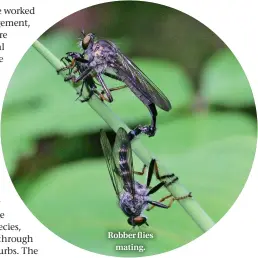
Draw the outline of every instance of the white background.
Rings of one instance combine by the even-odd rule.
[[[257,102],[258,94],[258,71],[257,67],[258,51],[258,32],[256,23],[258,23],[256,1],[247,0],[243,1],[233,0],[228,1],[214,0],[170,0],[165,1],[151,1],[173,7],[195,18],[207,26],[222,39],[235,54],[247,75]],[[224,257],[258,257],[257,239],[258,225],[258,214],[257,189],[258,175],[257,171],[258,165],[257,157],[245,187],[236,203],[214,228],[194,241],[169,253],[160,255],[160,257],[197,257],[201,258]],[[31,44],[46,30],[59,20],[81,9],[104,1],[95,0],[53,1],[44,0],[39,1],[27,0],[1,0],[1,8],[36,7],[36,16],[20,16],[13,19],[30,19],[31,28],[0,28],[0,32],[8,31],[8,38],[5,42],[6,48],[3,54],[5,61],[0,64],[1,85],[0,90],[0,103],[2,104],[8,83],[17,64]],[[34,243],[30,246],[39,249],[39,257],[53,256],[60,257],[66,256],[75,257],[100,256],[75,247],[56,236],[41,224],[29,211],[17,194],[9,178],[4,162],[1,149],[0,158],[0,212],[6,212],[6,223],[19,224],[22,229],[22,235],[31,234],[34,238]],[[8,19],[8,16],[0,15],[0,20]]]

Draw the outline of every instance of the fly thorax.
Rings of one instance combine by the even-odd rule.
[[[140,184],[139,182],[135,181],[135,190],[137,194],[137,195],[142,196],[147,196],[148,190],[145,185]]]
[[[120,196],[120,204],[119,202],[120,207],[125,214],[126,215],[129,217],[132,216],[139,216],[143,210],[145,206],[145,200],[143,196],[141,196],[135,195],[133,199],[131,193],[125,192]]]
[[[120,200],[119,205],[122,210],[123,211],[125,215],[129,217],[134,215],[136,210],[135,211],[134,205],[132,201],[132,197],[130,193],[126,192],[124,192],[124,193],[120,195]]]
[[[92,62],[90,63],[90,67],[92,67],[97,73],[101,73],[105,71],[107,67],[106,63],[101,62],[101,60],[94,58]]]

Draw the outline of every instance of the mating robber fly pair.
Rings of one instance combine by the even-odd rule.
[[[162,198],[159,202],[151,200],[149,196],[153,194],[163,187],[166,187],[179,179],[173,174],[160,176],[156,160],[152,159],[149,165],[146,185],[142,184],[135,180],[134,174],[143,175],[147,166],[144,165],[142,172],[136,172],[133,167],[131,142],[137,134],[144,133],[151,137],[155,135],[156,129],[157,106],[166,111],[171,110],[171,105],[168,99],[158,88],[131,60],[121,53],[114,43],[107,40],[96,40],[95,35],[91,33],[86,35],[82,31],[83,37],[80,41],[80,45],[83,51],[82,53],[74,52],[69,52],[61,60],[66,65],[57,72],[69,70],[64,81],[71,81],[75,83],[83,82],[78,96],[81,98],[84,88],[88,91],[88,96],[80,101],[87,102],[95,93],[103,101],[113,102],[113,98],[110,92],[127,87],[138,97],[149,110],[152,118],[151,126],[139,126],[128,133],[122,128],[118,130],[113,149],[104,131],[101,131],[100,139],[112,183],[118,199],[120,208],[128,218],[128,223],[134,227],[143,225],[144,224],[148,225],[147,218],[143,214],[144,211],[153,209],[154,207],[169,208],[172,204],[174,200],[180,200],[191,197],[191,193],[185,196],[175,198],[171,194]],[[124,85],[114,88],[108,88],[103,78],[103,75],[124,83]],[[154,173],[161,182],[153,187],[150,186],[152,178]],[[96,80],[102,87],[102,91],[98,91]],[[161,203],[169,198],[170,200],[168,205]]]

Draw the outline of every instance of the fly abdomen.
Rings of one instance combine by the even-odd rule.
[[[119,150],[119,163],[121,174],[121,175],[123,179],[123,181],[130,172],[131,174],[130,168],[128,162],[128,150],[126,144],[121,143],[121,146]]]

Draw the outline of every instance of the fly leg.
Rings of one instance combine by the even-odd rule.
[[[75,76],[77,75],[71,74],[70,74],[64,78],[65,83],[66,82],[71,80],[73,83],[76,83],[76,81],[78,77]]]
[[[173,174],[163,175],[161,176],[159,173],[159,171],[156,160],[154,159],[152,159],[150,163],[148,173],[146,186],[147,186],[149,189],[150,185],[153,175],[154,171],[155,172],[156,178],[164,183],[165,186],[167,186],[177,181],[178,179],[178,177],[174,177],[176,176],[172,173]],[[173,178],[172,182],[168,183],[166,181],[162,181],[164,180]]]
[[[168,205],[167,204],[168,208],[171,207],[171,206],[173,202],[173,198],[172,194],[169,195],[164,197],[159,200],[158,202],[162,203],[163,202],[167,199],[171,198],[171,199]],[[156,206],[152,204],[152,205],[145,210],[149,211],[155,207]]]
[[[81,100],[80,99],[81,103],[88,102],[90,100],[94,93],[94,91],[90,89],[89,92],[88,96]]]
[[[65,83],[66,81],[70,81],[70,79],[73,83],[77,83],[82,80],[84,80],[88,75],[89,77],[90,71],[91,73],[92,68],[88,68],[78,76],[74,75],[76,74],[71,74],[64,78]]]
[[[69,59],[66,55],[64,58],[63,56],[60,60],[65,66],[66,67],[70,65],[72,61],[73,60]]]
[[[110,103],[113,101],[113,98],[111,102],[110,99],[107,98],[103,95],[105,94],[103,94],[96,89],[94,89],[93,92],[96,93],[101,101],[106,101]]]
[[[86,70],[82,72],[76,79],[75,75],[73,79],[74,81],[72,82],[77,83],[82,80],[86,78],[91,73],[92,69],[91,67],[86,68],[88,69],[84,69]]]
[[[86,59],[85,59],[83,55],[77,52],[67,52],[66,55],[70,57],[76,61],[82,63],[88,63],[90,62]]]
[[[158,201],[159,204],[170,198],[169,204],[168,204],[166,208],[170,208],[175,200],[182,200],[187,198],[191,198],[192,196],[191,191],[189,194],[184,196],[178,197],[171,196],[173,195],[171,194],[166,196],[162,198]],[[155,207],[156,206],[160,207],[161,206],[155,205],[156,203],[155,201],[155,204],[151,203],[153,201],[148,202],[151,204],[153,204],[145,210],[149,211]]]
[[[157,163],[155,159],[152,159],[150,165],[151,166],[153,166],[155,173],[157,179],[160,180],[164,180],[174,178],[173,180],[168,183],[166,181],[165,185],[166,187],[176,182],[177,180],[178,182],[178,177],[176,177],[174,173],[169,174],[160,176],[159,171]]]
[[[69,69],[70,71],[69,73],[71,74],[71,70],[73,69],[76,64],[76,62],[84,63],[88,63],[89,61],[83,57],[83,55],[79,53],[75,52],[67,52],[65,57],[61,58],[61,60],[59,60],[65,64],[65,67],[62,68],[58,70],[57,71],[58,74],[62,71]],[[69,63],[64,63],[66,62],[63,60],[65,60]],[[71,58],[73,59],[70,59]]]
[[[150,187],[150,183],[153,176],[154,171],[155,172],[156,178],[159,180],[165,180],[169,178],[174,178],[171,182],[167,183],[166,181],[162,181],[157,185],[155,187],[151,188],[147,195],[153,194],[154,193],[158,191],[162,186],[166,186],[167,187],[177,181],[178,179],[174,174],[164,175],[160,176],[159,171],[157,163],[155,159],[152,159],[149,166],[149,170],[147,180],[147,184],[145,185],[149,188]],[[191,191],[190,193],[184,196],[179,197],[175,197],[171,194],[163,198],[158,202],[150,201],[148,202],[153,205],[149,208],[146,210],[149,210],[156,206],[163,208],[170,208],[174,200],[182,200],[187,198],[192,197]],[[162,202],[169,198],[171,198],[170,202],[168,206],[164,205],[165,206],[161,205],[161,201]]]
[[[73,83],[74,81],[74,84],[77,78],[74,74],[78,72],[78,69],[73,70],[75,67],[76,69],[76,64],[75,59],[72,59],[72,60],[67,57],[63,57],[62,59],[61,57],[61,61],[65,64],[65,67],[61,68],[62,69],[57,70],[57,73],[60,73],[62,71],[69,70],[68,74],[67,75],[64,79],[65,82],[68,81],[72,80]],[[70,64],[68,64],[63,60],[65,60]]]
[[[82,104],[84,102],[90,101],[89,100],[93,95],[94,93],[98,96],[101,101],[105,101],[110,102],[110,100],[104,96],[103,92],[100,92],[98,91],[96,86],[95,85],[95,81],[94,83],[93,78],[91,82],[88,81],[88,83],[83,83],[82,87],[81,88],[79,93],[79,97],[81,97],[83,92],[83,87],[85,86],[88,91],[89,95],[82,100],[81,99]],[[85,82],[85,80],[83,81]]]
[[[147,194],[147,196],[148,196],[156,192],[162,187],[166,184],[165,183],[164,181],[162,182],[161,182],[152,188],[151,188]],[[146,201],[150,204],[152,204],[152,206],[156,206],[162,208],[168,208],[170,207],[166,205],[161,203],[159,200],[159,202],[148,200],[150,201]],[[147,210],[149,210],[148,208]]]
[[[139,175],[143,175],[145,173],[147,165],[144,165],[142,171],[140,172],[134,171],[135,174]]]
[[[83,90],[84,85],[87,89],[89,93],[89,95],[83,99],[79,101],[83,102],[82,103],[86,102],[90,100],[94,93],[98,96],[101,101],[105,101],[110,102],[109,99],[108,99],[101,93],[97,90],[95,86],[93,87],[87,87],[86,84],[82,83],[84,84],[82,85],[79,93],[78,92],[79,96],[76,100],[82,96]]]
[[[65,67],[63,67],[57,70],[57,74],[58,74],[63,71],[65,71],[69,69],[69,73],[70,75],[72,70],[75,66],[75,59],[70,60],[68,57],[64,57],[59,60],[65,64]],[[64,58],[68,63],[69,61],[69,64],[67,64],[64,62]]]
[[[103,74],[115,80],[122,81],[117,75],[106,72],[103,73]]]
[[[110,91],[106,85],[101,75],[102,74],[97,74],[97,80],[100,82],[103,89],[106,94],[108,101],[108,102],[112,102],[113,100],[113,98]],[[101,94],[101,98],[103,98],[103,100],[107,100],[106,99],[102,93],[99,94]]]
[[[113,91],[119,90],[125,88],[129,87],[127,85],[123,85],[123,86],[114,87],[109,89],[110,92]],[[101,94],[105,94],[105,91],[103,90],[102,89]]]
[[[82,95],[84,87],[86,88],[88,92],[88,96],[83,98],[84,99],[80,100],[82,103],[86,102],[90,100],[94,93],[94,88],[93,88],[89,85],[84,82],[86,81],[84,81],[78,94],[79,95],[77,99],[75,100],[78,100],[81,96],[82,98]]]
[[[85,83],[84,81],[81,86],[80,91],[76,94],[78,94],[78,98],[75,100],[77,100],[82,96],[84,85],[88,90],[88,88]]]

